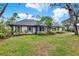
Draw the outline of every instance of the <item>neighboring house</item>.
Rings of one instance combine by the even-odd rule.
[[[68,24],[66,25],[65,26],[65,30],[73,32],[74,31],[74,27],[73,24]]]
[[[59,23],[55,22],[54,24],[53,22],[52,29],[54,31],[63,31],[64,30],[64,26],[63,28]]]
[[[12,33],[15,34],[34,34],[42,32],[47,31],[47,29],[45,25],[45,24],[42,23],[38,24],[38,21],[29,19],[26,19],[19,21],[12,24],[10,24],[10,25],[12,29]]]
[[[79,18],[77,21],[77,25],[78,33],[79,35]]]

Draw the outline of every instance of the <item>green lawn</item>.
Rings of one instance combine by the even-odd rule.
[[[63,34],[51,35],[28,35],[18,36],[12,37],[8,39],[0,40],[1,41],[0,44],[0,55],[13,56],[27,56],[42,55],[53,55],[51,56],[58,55],[56,56],[64,55],[62,56],[67,55],[79,55],[79,36],[75,36],[74,34],[65,33],[67,34]]]

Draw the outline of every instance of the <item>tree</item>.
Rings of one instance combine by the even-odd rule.
[[[3,38],[9,37],[11,34],[11,28],[9,26],[5,26],[5,23],[0,22],[0,36],[1,40]]]
[[[3,3],[1,6],[3,7],[1,8],[0,9],[2,9],[0,13],[0,17],[1,17],[5,10],[8,4],[7,2],[4,6]]]
[[[47,27],[47,32],[50,32],[51,28],[52,28],[53,20],[52,18],[47,16],[43,16],[41,19],[41,22],[45,23],[45,24]]]
[[[5,11],[8,5],[8,3],[5,4],[4,3],[0,4],[0,18]],[[18,5],[21,5],[19,2]]]
[[[75,35],[78,35],[78,28],[77,28],[77,23],[76,22],[77,22],[77,14],[76,11],[74,10],[74,7],[79,6],[76,4],[73,5],[73,4],[68,3],[66,4],[66,8],[69,11],[69,14],[71,19],[71,21],[74,21],[74,22],[72,22],[74,26],[75,29]],[[75,17],[75,19],[73,19]],[[75,16],[73,17],[73,16]]]
[[[65,30],[70,31],[74,31],[73,24],[71,23],[73,23],[71,19],[70,18],[66,20],[64,20],[61,22],[62,24],[65,28]]]
[[[79,15],[77,15],[79,11],[79,4],[75,3],[74,4],[70,3],[64,3],[66,4],[61,3],[57,4],[56,3],[54,4],[50,4],[51,7],[54,7],[55,5],[62,6],[60,7],[64,8],[69,11],[69,14],[73,25],[75,29],[75,34],[78,35],[78,31],[77,24],[78,17]],[[75,10],[76,9],[78,10]]]
[[[17,19],[18,17],[17,13],[13,13],[12,17],[9,18],[11,19],[8,19],[6,23],[7,23],[7,25],[15,22],[16,21],[16,17]]]

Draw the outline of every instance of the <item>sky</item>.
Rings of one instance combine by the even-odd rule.
[[[13,14],[14,13],[16,12],[21,19],[26,19],[24,18],[31,19],[40,20],[36,17],[31,17],[34,16],[38,15],[43,16],[48,16],[52,17],[55,21],[60,23],[61,21],[69,18],[68,10],[65,9],[58,6],[55,6],[52,8],[49,7],[49,4],[43,3],[25,3],[19,4],[13,3],[9,3],[3,15],[5,17],[11,17]]]

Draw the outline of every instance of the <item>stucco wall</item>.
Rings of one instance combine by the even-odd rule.
[[[27,26],[20,26],[21,28],[21,32],[20,33],[18,32],[20,34],[32,34],[36,32],[36,27],[31,27],[32,29],[33,30],[29,31]],[[46,32],[48,30],[46,29],[48,28],[44,27],[44,31],[40,31],[40,28],[38,26],[37,31],[38,33],[42,32]],[[15,32],[17,26],[13,26],[14,35],[15,34],[17,34],[17,32]]]
[[[27,26],[22,26],[22,33],[26,33],[27,31]]]
[[[15,26],[13,26],[13,32],[15,32]]]
[[[23,34],[27,34],[31,33],[29,34],[35,33],[35,27],[31,27],[32,29],[32,31],[29,31],[27,26],[22,26],[22,32]]]
[[[33,33],[35,33],[35,29],[36,30],[34,26],[33,28]]]

